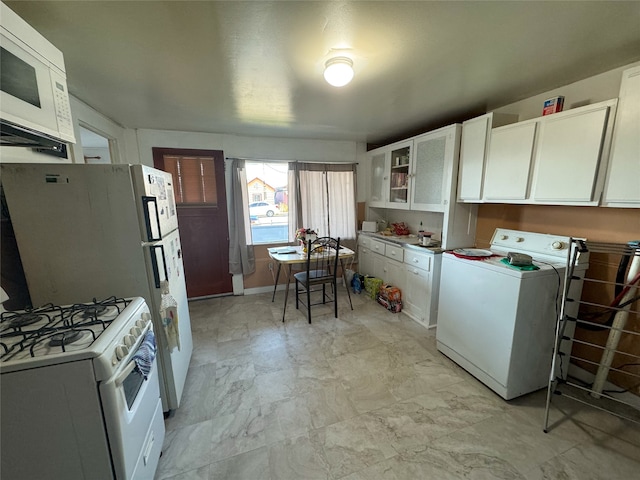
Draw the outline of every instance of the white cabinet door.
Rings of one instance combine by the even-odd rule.
[[[412,210],[436,211],[443,212],[448,204],[452,186],[453,164],[456,151],[455,138],[456,126],[446,127],[415,138],[414,143],[414,160],[411,181],[412,187]]]
[[[385,270],[386,256],[371,252],[371,275],[375,277],[383,280],[383,282],[386,281],[385,276]]]
[[[612,147],[605,187],[604,198],[604,204],[608,206],[619,206],[638,207],[640,203],[640,66],[623,72],[614,130]]]
[[[532,186],[532,199],[536,202],[551,203],[574,202],[589,202],[594,201],[606,127],[611,104],[603,102],[586,107],[542,118],[536,157],[534,175]]]
[[[358,248],[358,273],[362,275],[372,275],[373,271],[372,252],[366,246],[365,248],[361,244]]]
[[[402,292],[405,288],[405,275],[404,264],[400,262],[387,258],[386,258],[384,266],[384,272],[382,277],[383,281],[387,284],[398,287]]]
[[[389,146],[390,154],[389,186],[387,198],[387,207],[397,209],[410,209],[410,191],[411,187],[410,180],[411,167],[413,152],[413,140],[409,140],[394,144]]]
[[[370,152],[371,164],[371,177],[369,201],[369,206],[374,207],[385,207],[387,202],[387,196],[389,181],[389,168],[390,164],[389,149],[382,148]]]
[[[485,173],[484,198],[488,201],[523,200],[527,199],[529,176],[534,150],[534,144],[538,120],[523,122],[493,129],[491,135],[491,143]]]
[[[458,199],[464,201],[481,200],[482,196],[482,189],[487,142],[490,132],[492,114],[486,114],[463,123],[461,143],[458,186]]]
[[[430,271],[411,265],[405,264],[405,278],[406,286],[402,296],[403,304],[403,312],[425,327],[429,327],[429,320],[430,304],[432,296],[431,287],[431,275]]]
[[[488,155],[492,128],[517,122],[518,116],[513,114],[503,114],[491,112],[463,122],[460,151],[457,200],[464,202],[482,202],[482,194],[486,160]]]

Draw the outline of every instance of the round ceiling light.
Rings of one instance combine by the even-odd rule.
[[[334,57],[326,62],[325,66],[324,77],[329,84],[336,87],[341,87],[347,85],[353,78],[354,74],[353,67],[353,63],[351,59],[347,57]]]

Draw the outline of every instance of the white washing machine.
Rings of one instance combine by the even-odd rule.
[[[462,249],[443,253],[436,338],[438,349],[502,397],[508,400],[547,386],[552,362],[556,323],[560,309],[570,238],[561,236],[511,230],[498,228],[494,233],[490,250]],[[537,270],[525,271],[503,263],[509,251],[531,255]],[[588,266],[588,254],[579,254],[574,276],[584,277],[584,271]],[[571,281],[571,296],[580,299],[582,279]],[[571,341],[563,343],[562,350],[570,353]],[[565,335],[571,338],[574,332],[566,330]],[[561,366],[566,374],[567,365]],[[569,311],[574,316],[578,313]]]

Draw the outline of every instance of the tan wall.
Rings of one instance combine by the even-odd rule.
[[[573,207],[526,205],[484,204],[479,206],[476,239],[477,247],[488,247],[496,227],[585,238],[589,241],[621,243],[640,239],[640,209],[623,209],[596,207]],[[590,266],[586,276],[613,282],[615,278],[620,257],[593,253],[590,257]],[[583,301],[591,301],[605,305],[610,303],[614,297],[613,288],[608,288],[589,282],[584,288],[582,297]],[[578,329],[575,338],[600,345],[605,345],[608,335],[608,330],[597,332]],[[640,336],[625,334],[618,346],[618,350],[640,356]],[[623,388],[630,388],[633,393],[640,395],[640,386],[637,378],[633,379],[623,374],[612,374],[609,380]],[[600,349],[574,344],[574,355],[598,362],[602,353]],[[640,319],[637,314],[630,317],[626,328],[640,333]],[[612,367],[616,367],[623,364],[640,361],[620,354],[615,357]],[[640,366],[630,366],[623,369],[640,375]],[[595,372],[592,366],[580,362],[582,368]],[[581,318],[586,313],[587,307],[581,307],[580,314]],[[638,301],[631,308],[638,312]]]

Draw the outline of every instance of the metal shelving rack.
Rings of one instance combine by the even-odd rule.
[[[545,409],[544,432],[549,430],[549,408],[554,396],[562,396],[633,422],[640,425],[640,398],[626,392],[640,385],[640,374],[634,373],[638,368],[627,369],[626,367],[640,365],[640,356],[620,349],[620,340],[624,338],[631,343],[640,342],[640,246],[638,241],[621,244],[589,242],[579,239],[572,239],[568,257],[561,308],[556,327],[556,336]],[[575,268],[578,256],[585,253],[590,253],[590,262],[599,255],[606,263],[619,262],[617,279],[625,277],[624,281],[609,281],[589,276],[590,270],[579,274]],[[591,330],[608,331],[607,342],[603,345],[573,338],[574,328],[585,328]],[[585,290],[589,290],[590,296],[609,300],[583,300],[571,296],[571,283],[583,281]],[[596,372],[592,378],[577,379],[567,374],[569,362]],[[632,384],[630,388],[612,386],[606,382],[612,376],[627,379],[623,383]],[[583,347],[571,350],[570,355],[563,346],[570,341]],[[585,358],[577,353],[581,350],[592,352],[591,358]],[[567,311],[580,312],[573,317]],[[574,308],[577,302],[580,309]]]

